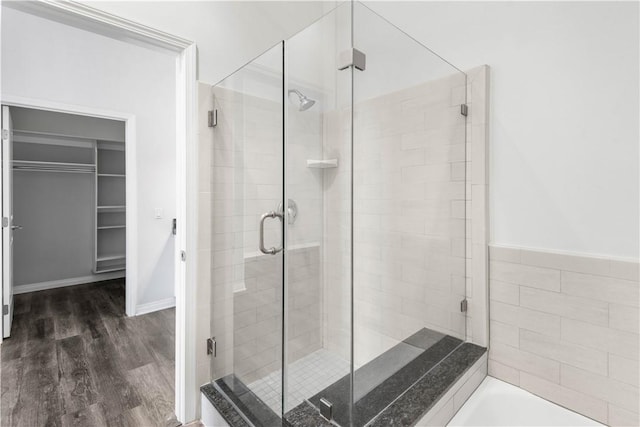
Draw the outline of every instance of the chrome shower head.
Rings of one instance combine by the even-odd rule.
[[[314,105],[316,101],[304,95],[299,91],[295,89],[293,89],[288,91],[289,94],[293,93],[297,95],[299,102],[299,111],[305,111],[309,109]]]
[[[311,98],[303,97],[305,98],[301,99],[300,106],[300,111],[305,111],[312,107],[315,103],[315,100],[309,99]]]

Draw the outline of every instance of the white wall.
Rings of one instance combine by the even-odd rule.
[[[369,2],[369,6],[463,70],[487,63],[492,67],[491,156],[490,199],[493,243],[620,257],[639,256],[638,114],[638,3],[628,2]],[[333,3],[296,2],[91,2],[96,7],[194,40],[198,43],[200,79],[214,83],[273,44],[309,24]],[[366,37],[366,28],[357,30],[361,37]]]
[[[85,0],[81,2],[105,11],[185,38],[196,42],[198,46],[198,61],[199,79],[213,85],[280,41],[303,29],[321,16],[324,11],[333,7],[335,2],[311,1],[124,1],[97,1]]]
[[[490,201],[492,240],[498,244],[624,257],[638,257],[639,215],[638,156],[639,125],[638,6],[637,2],[370,2],[369,6],[460,68],[467,69],[480,64],[491,65]]]
[[[173,279],[174,245],[170,222],[175,215],[175,57],[121,42],[3,7],[2,12],[2,94],[40,99],[135,114],[137,127],[138,211],[138,305],[174,297]],[[159,220],[154,219],[154,208],[162,208],[165,216]]]

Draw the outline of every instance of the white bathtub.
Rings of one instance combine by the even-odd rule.
[[[604,426],[602,424],[541,398],[515,386],[491,377],[486,377],[480,385],[449,423],[448,426],[582,426]]]

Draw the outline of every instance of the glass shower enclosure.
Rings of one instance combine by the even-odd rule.
[[[216,355],[212,359],[212,382],[255,425],[299,424],[305,413],[318,412],[342,426],[364,426],[466,339],[466,316],[460,305],[466,299],[467,211],[465,119],[460,106],[466,102],[466,75],[359,2],[341,4],[295,36],[276,45],[212,88],[218,120],[214,131],[212,209],[212,299],[211,330],[216,339]]]

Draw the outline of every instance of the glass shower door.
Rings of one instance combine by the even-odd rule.
[[[339,59],[341,52],[348,51],[351,45],[351,5],[347,2],[339,6],[285,42],[286,71],[285,78],[287,97],[285,104],[285,196],[295,213],[290,210],[286,225],[285,272],[285,419],[294,423],[297,416],[305,411],[317,413],[319,407],[341,416],[349,426],[351,373],[351,196],[351,140],[350,133],[352,69],[348,67],[340,69]]]
[[[215,386],[227,396],[254,425],[280,425],[282,419],[293,420],[308,408],[317,412],[322,390],[338,382],[347,388],[330,402],[343,416],[350,417],[351,361],[351,173],[351,68],[339,68],[339,53],[351,47],[351,4],[343,3],[298,34],[255,59],[215,86],[213,92],[218,115],[215,129],[212,202],[213,260],[211,331],[218,345],[212,371]]]
[[[282,408],[283,298],[283,214],[279,206],[283,197],[283,42],[275,46],[212,88],[218,124],[214,127],[212,201],[212,310],[211,323],[212,335],[216,337],[216,355],[212,359],[214,384],[256,425],[279,425]]]

